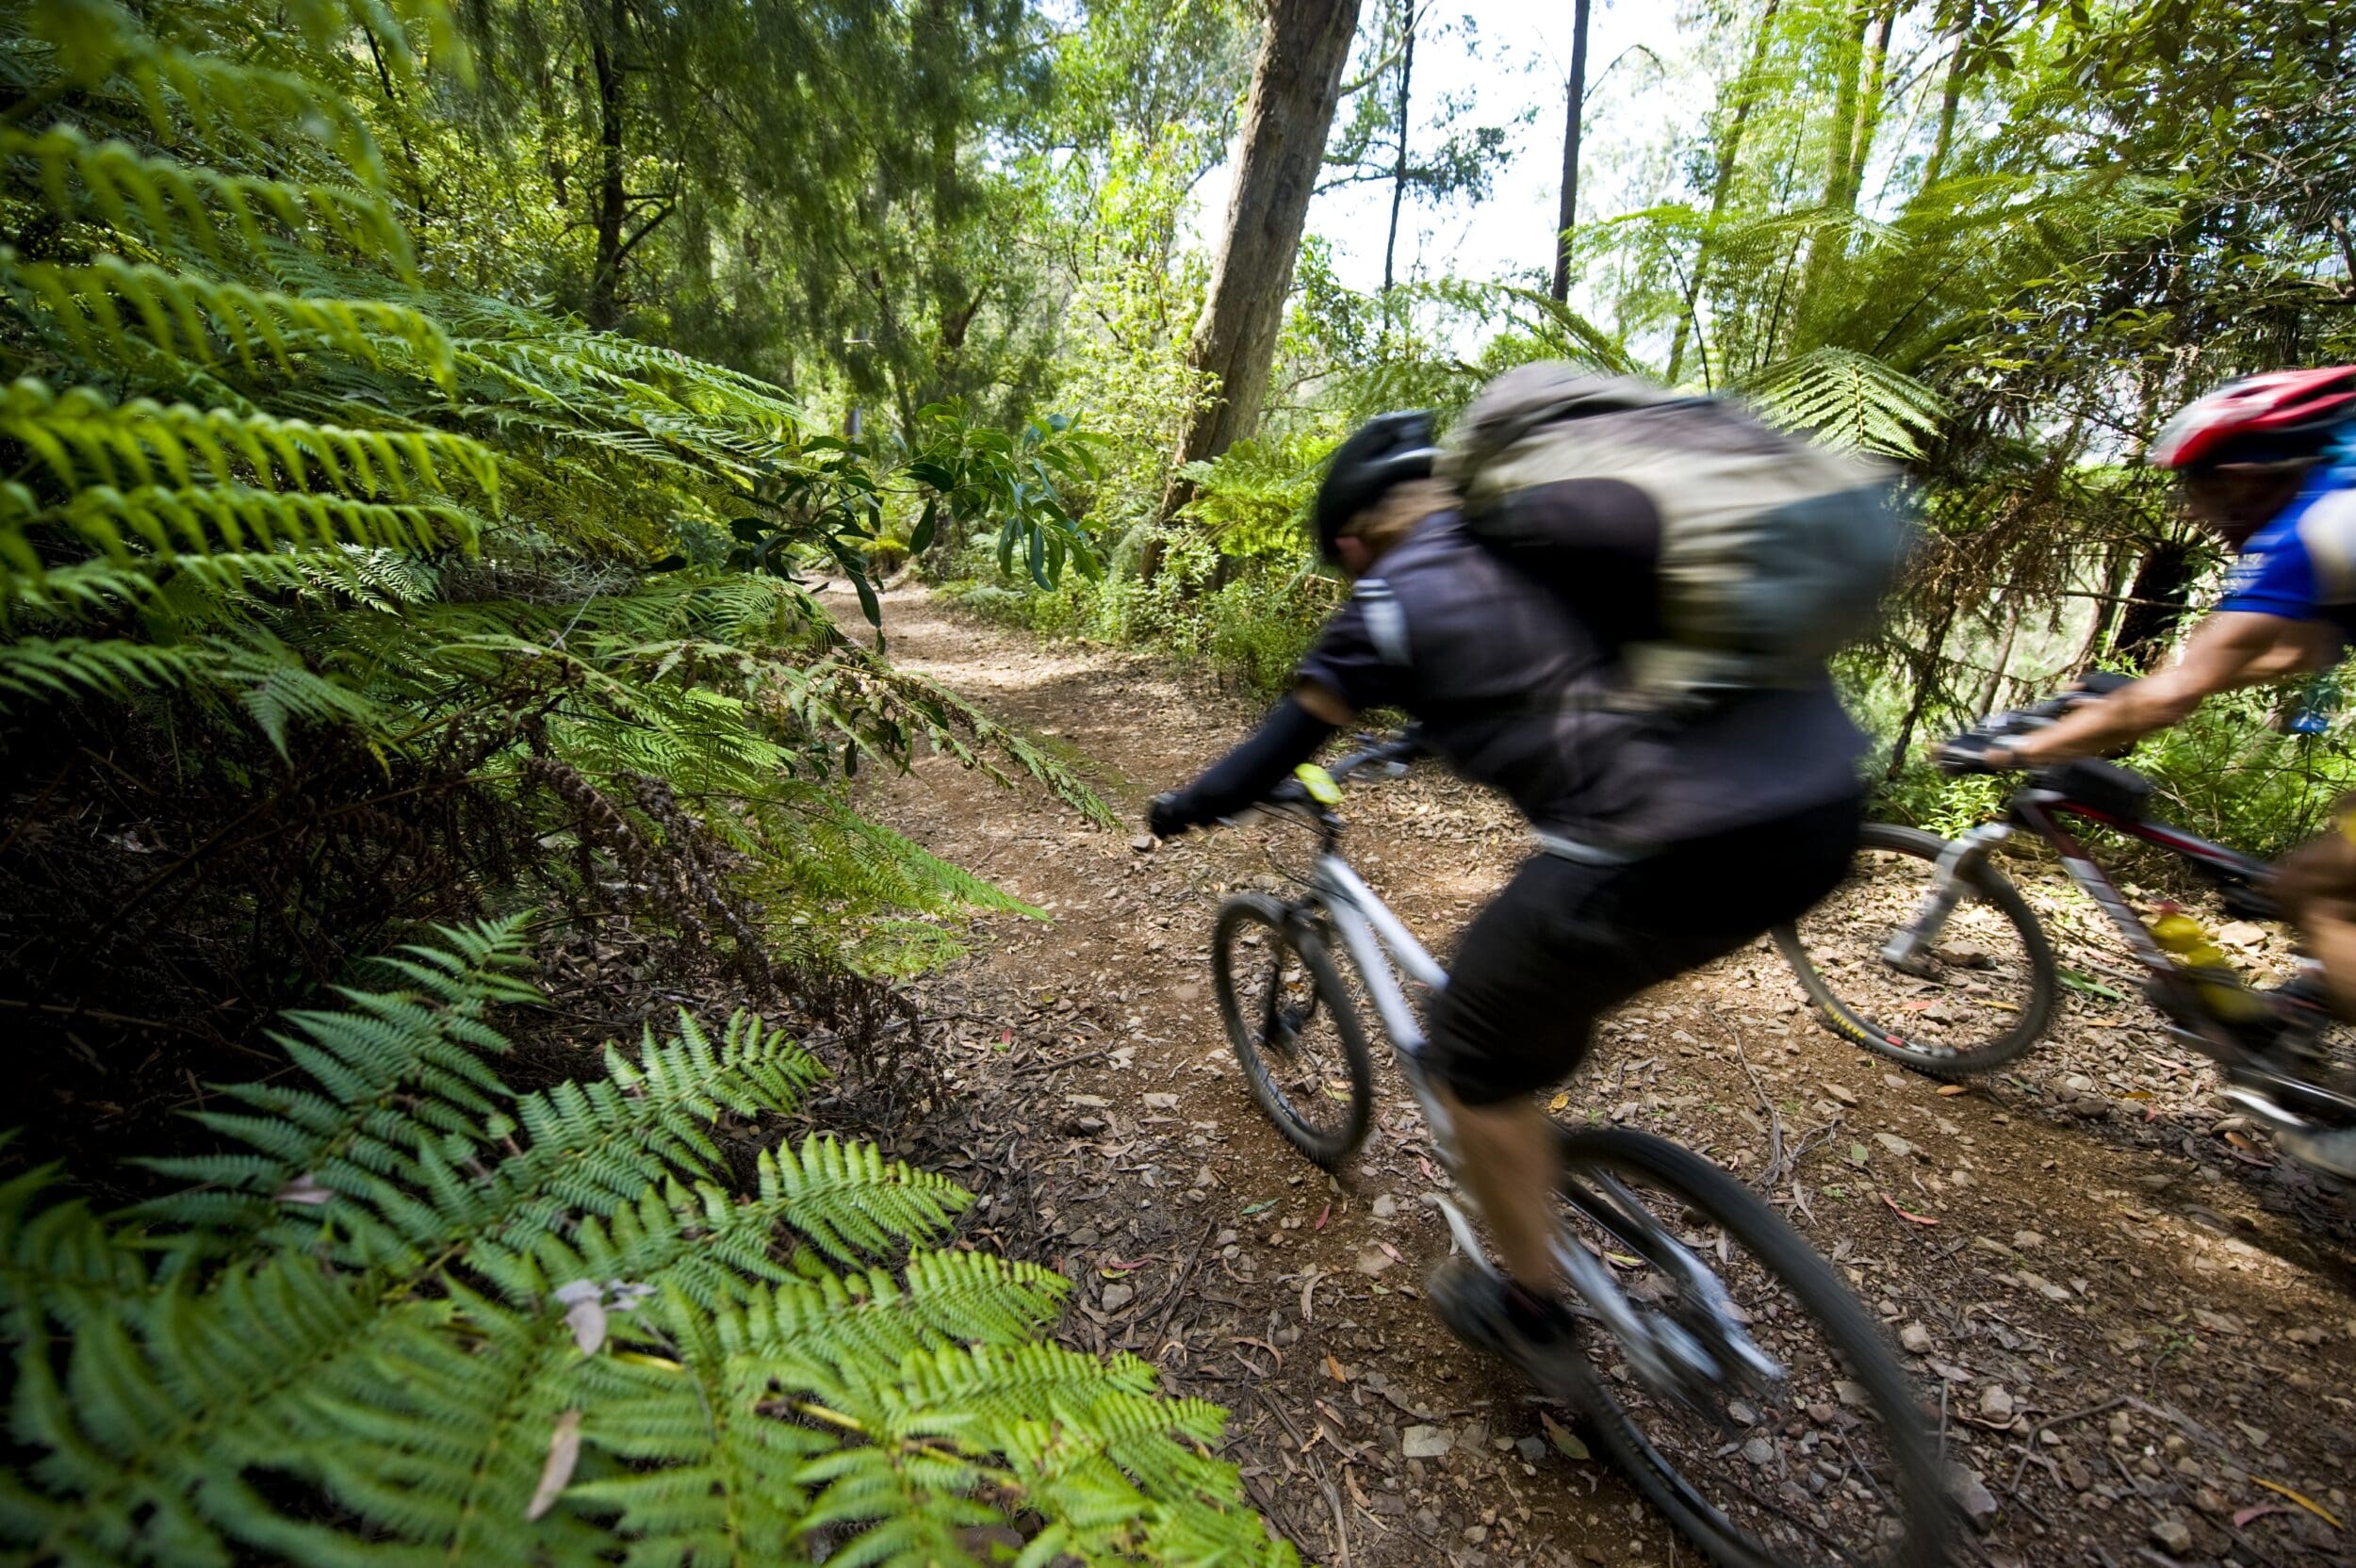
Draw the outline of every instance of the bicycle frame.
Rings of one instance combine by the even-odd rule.
[[[1447,987],[1447,972],[1338,853],[1329,833],[1309,876],[1310,905],[1325,912],[1367,990],[1405,1080],[1424,1117],[1442,1162],[1474,1213],[1479,1207],[1463,1177],[1451,1119],[1433,1091],[1421,1056],[1428,1039],[1409,1002],[1400,976],[1438,992]],[[1673,1384],[1683,1377],[1725,1375],[1714,1350],[1684,1326],[1662,1316],[1643,1317],[1630,1309],[1609,1267],[1562,1230],[1556,1236],[1555,1257],[1577,1292],[1579,1305],[1606,1324],[1641,1372]],[[1726,1293],[1705,1264],[1658,1225],[1639,1219],[1644,1208],[1607,1177],[1602,1196],[1581,1185],[1582,1207],[1628,1246],[1680,1279],[1720,1319],[1717,1349],[1732,1355],[1738,1375],[1763,1380],[1781,1377],[1781,1368],[1726,1319]],[[1444,1194],[1430,1196],[1468,1257],[1483,1255],[1464,1207]]]
[[[1963,895],[1965,877],[2019,827],[2052,844],[2071,882],[2105,914],[2136,960],[2170,996],[2183,1004],[2184,1016],[2206,1023],[2210,1019],[2186,971],[2177,965],[2106,873],[2061,819],[2065,815],[2081,817],[2187,859],[2222,885],[2236,891],[2250,913],[2266,913],[2262,888],[2272,870],[2264,862],[2161,822],[2123,816],[2075,799],[2060,791],[2032,783],[2008,800],[2004,816],[1965,833],[1941,855],[1932,890],[1918,917],[1884,946],[1882,957],[1902,969],[1937,940],[1947,917]],[[2190,1029],[2210,1051],[2236,1059],[2243,1054],[2229,1035]]]
[[[1433,1141],[1452,1177],[1460,1176],[1452,1128],[1446,1110],[1432,1092],[1420,1058],[1428,1039],[1405,992],[1400,974],[1436,993],[1447,987],[1447,972],[1356,873],[1329,841],[1320,850],[1309,879],[1310,904],[1322,910],[1338,935],[1373,1003],[1397,1063],[1432,1134]],[[1459,1232],[1459,1241],[1470,1241],[1470,1231]],[[1451,1230],[1457,1229],[1457,1217],[1451,1212]]]

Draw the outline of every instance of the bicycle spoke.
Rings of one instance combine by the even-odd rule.
[[[1590,1164],[1567,1188],[1562,1212],[1576,1238],[1605,1260],[1622,1301],[1641,1315],[1683,1329],[1726,1371],[1716,1375],[1679,1369],[1644,1371],[1595,1315],[1582,1315],[1582,1343],[1598,1388],[1643,1463],[1711,1527],[1753,1554],[1792,1563],[1863,1565],[1886,1562],[1906,1517],[1882,1476],[1896,1473],[1892,1438],[1873,1413],[1841,1335],[1831,1333],[1784,1281],[1775,1266],[1655,1173]],[[1750,1358],[1779,1370],[1780,1377],[1731,1371]]]

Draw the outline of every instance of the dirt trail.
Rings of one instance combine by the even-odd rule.
[[[1667,1135],[1756,1180],[1775,1133],[1810,1150],[1771,1194],[1905,1340],[1949,1457],[1986,1489],[1957,1560],[1997,1563],[2356,1563],[2356,1301],[2350,1295],[2348,1200],[2323,1195],[2221,1113],[2206,1070],[2181,1059],[2139,1007],[2073,993],[2053,1038],[2005,1077],[1957,1095],[1888,1069],[1811,1024],[1777,956],[1754,948],[1621,1010],[1558,1115],[1623,1120]],[[969,1229],[989,1245],[1057,1266],[1076,1282],[1065,1337],[1089,1350],[1129,1349],[1158,1364],[1170,1389],[1232,1409],[1230,1451],[1264,1510],[1313,1560],[1331,1564],[1666,1564],[1694,1560],[1605,1467],[1556,1453],[1519,1384],[1452,1344],[1426,1315],[1416,1287],[1448,1239],[1419,1196],[1438,1184],[1387,1068],[1374,1138],[1338,1183],[1301,1162],[1258,1117],[1227,1054],[1209,993],[1208,926],[1219,897],[1302,859],[1300,834],[1268,828],[1192,837],[1150,854],[936,757],[866,791],[874,815],[1050,912],[1052,924],[998,916],[979,923],[969,956],[922,985],[942,1078],[898,1141],[984,1195]],[[1044,645],[904,588],[884,598],[892,655],[1055,746],[1127,814],[1218,753],[1252,719],[1244,703],[1152,660]],[[1351,796],[1351,846],[1361,871],[1437,949],[1520,857],[1522,836],[1495,802],[1427,769]],[[2302,1494],[2342,1529],[2262,1482]]]

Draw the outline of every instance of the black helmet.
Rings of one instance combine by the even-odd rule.
[[[1432,476],[1438,450],[1433,441],[1431,415],[1423,410],[1379,415],[1351,434],[1333,453],[1312,512],[1320,552],[1329,562],[1336,559],[1335,543],[1345,526],[1356,515],[1375,505],[1397,484]]]

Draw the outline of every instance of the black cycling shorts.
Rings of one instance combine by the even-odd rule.
[[[1494,1105],[1559,1083],[1578,1069],[1598,1016],[1648,988],[1723,956],[1813,906],[1842,880],[1856,850],[1860,802],[1846,799],[1775,820],[1677,844],[1625,865],[1596,865],[1545,853],[1531,858],[1465,929],[1447,988],[1433,1001],[1429,1064],[1460,1101],[1470,1105]]]

